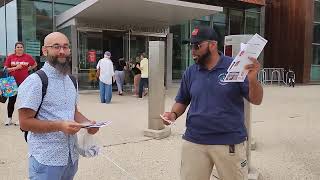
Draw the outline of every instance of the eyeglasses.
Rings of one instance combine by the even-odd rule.
[[[190,44],[190,48],[195,50],[199,50],[202,46],[203,43],[206,42],[210,43],[211,42],[217,42],[215,41],[203,41],[199,43]]]
[[[58,44],[53,44],[55,45],[45,46],[46,47],[50,47],[57,51],[60,51],[62,49],[65,51],[70,50],[70,46],[68,45],[64,45],[62,46]]]

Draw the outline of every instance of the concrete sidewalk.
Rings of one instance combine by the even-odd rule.
[[[143,136],[143,131],[147,126],[147,98],[139,100],[131,96],[118,96],[114,94],[112,104],[101,104],[97,93],[80,95],[80,110],[88,117],[97,121],[112,120],[111,126],[102,128],[96,136],[102,146],[102,154],[96,158],[89,159],[81,158],[76,180],[178,180],[179,176],[181,136],[184,131],[185,115],[179,119],[176,126],[172,127],[172,135],[168,138],[161,140],[154,140]],[[252,152],[252,164],[261,172],[263,179],[278,180],[320,179],[320,123],[319,119],[320,109],[320,86],[298,86],[294,88],[272,86],[266,86],[264,100],[262,106],[253,106],[252,110],[253,126],[253,133],[257,143],[257,150]],[[19,128],[13,126],[5,127],[1,123],[0,130],[0,179],[9,180],[27,179],[27,147]],[[167,90],[166,109],[170,110],[177,88]],[[0,107],[3,115],[5,107],[2,103]]]

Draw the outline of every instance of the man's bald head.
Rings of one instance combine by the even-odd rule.
[[[62,33],[58,32],[53,32],[46,36],[44,40],[44,45],[42,48],[43,55],[47,58],[48,62],[59,71],[64,74],[65,74],[69,73],[70,69],[70,64],[69,64],[71,60],[70,55],[71,51],[70,50],[70,46],[68,38]]]
[[[44,41],[44,45],[46,46],[51,45],[56,43],[60,43],[60,42],[56,42],[54,41],[59,41],[63,40],[62,42],[67,42],[69,45],[69,41],[68,39],[63,33],[57,32],[53,32],[49,34],[45,37]]]

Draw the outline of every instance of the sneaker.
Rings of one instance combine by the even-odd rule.
[[[7,126],[11,125],[12,121],[12,118],[6,118],[5,122],[5,126]]]
[[[13,123],[15,126],[19,126],[19,121],[17,120]]]

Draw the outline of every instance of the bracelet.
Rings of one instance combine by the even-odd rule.
[[[178,117],[178,116],[176,112],[170,112],[175,114],[175,121]]]

